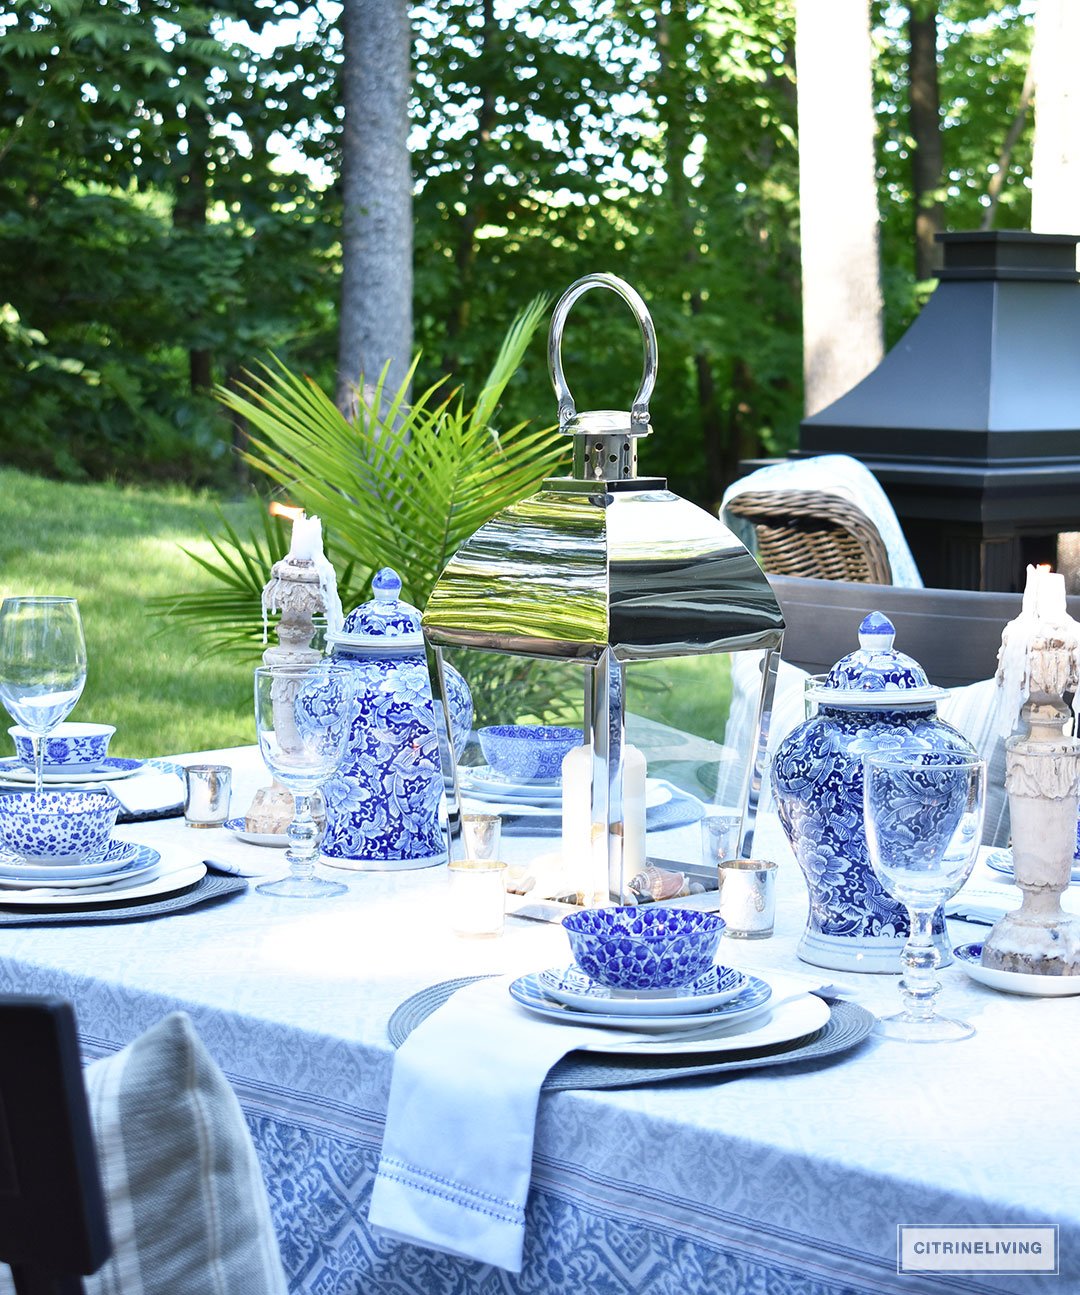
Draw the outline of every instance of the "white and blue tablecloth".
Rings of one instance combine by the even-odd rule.
[[[589,1293],[651,1295],[877,1295],[971,1291],[1062,1295],[1080,1288],[1080,1105],[1075,1098],[1080,999],[1019,999],[973,984],[955,965],[942,973],[948,1005],[976,1024],[977,1036],[963,1044],[921,1047],[870,1039],[853,1054],[824,1062],[636,1089],[549,1093],[541,1097],[521,1275],[372,1237],[366,1212],[378,1158],[393,1061],[385,1027],[393,1010],[412,993],[448,977],[533,970],[569,961],[565,936],[556,925],[510,918],[501,941],[461,942],[446,929],[443,868],[415,872],[347,874],[349,894],[317,904],[255,894],[145,922],[0,929],[0,991],[54,992],[73,999],[87,1058],[118,1049],[173,1008],[185,1009],[239,1094],[257,1143],[292,1290],[312,1295]],[[897,1225],[1022,1223],[1058,1224],[1061,1252],[1060,1278],[910,1277],[896,1274]],[[765,824],[757,847],[781,861],[777,934],[772,940],[727,944],[725,956],[741,968],[806,972],[793,953],[805,916],[805,887],[774,826]],[[224,832],[193,832],[174,820],[122,829],[172,855],[229,854],[272,870],[283,868],[282,853],[242,844]],[[895,978],[842,975],[871,1010],[892,1010],[897,992]],[[235,769],[238,814],[259,780],[257,756],[247,750],[212,754]],[[979,928],[956,925],[957,940],[978,938]]]

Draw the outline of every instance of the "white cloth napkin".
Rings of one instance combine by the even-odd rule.
[[[517,1005],[507,992],[512,976],[478,981],[457,991],[413,1031],[395,1056],[383,1144],[368,1219],[380,1235],[521,1272],[524,1237],[525,1205],[529,1187],[537,1106],[541,1087],[550,1068],[567,1053],[602,1039],[646,1039],[656,1035],[545,1020]],[[768,976],[776,1001],[806,992],[815,982]]]
[[[104,784],[129,814],[150,813],[183,804],[185,796],[184,782],[174,773],[155,773],[141,772],[132,777],[108,782]]]

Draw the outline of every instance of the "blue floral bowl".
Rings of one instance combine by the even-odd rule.
[[[492,769],[503,777],[520,780],[535,780],[552,779],[560,777],[563,758],[572,749],[582,744],[582,733],[580,729],[568,726],[546,725],[500,725],[478,729],[478,736],[483,754]]]
[[[43,766],[51,770],[92,772],[100,768],[107,757],[109,743],[116,730],[114,726],[88,723],[61,723],[44,741]],[[14,741],[17,757],[23,765],[30,769],[34,768],[34,756],[32,734],[22,726],[12,726],[8,731]]]
[[[589,977],[608,988],[633,991],[674,989],[692,983],[712,966],[725,923],[718,915],[697,910],[647,906],[624,906],[581,910],[563,919],[575,961]]]
[[[104,856],[119,810],[119,803],[107,790],[92,791],[45,791],[39,796],[31,792],[0,795],[0,842],[8,850],[31,862],[71,862],[89,860]]]

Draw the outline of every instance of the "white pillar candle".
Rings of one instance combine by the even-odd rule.
[[[627,744],[623,752],[623,785],[624,877],[628,879],[644,868],[647,863],[646,834],[646,787],[647,763],[644,754],[635,746]]]
[[[293,519],[291,542],[289,556],[299,560],[315,560],[323,555],[321,520],[317,517],[309,518],[302,514]]]

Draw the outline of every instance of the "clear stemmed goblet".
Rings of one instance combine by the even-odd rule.
[[[348,739],[355,708],[352,670],[336,664],[318,662],[314,664],[259,666],[255,671],[255,713],[260,750],[268,771],[294,795],[294,816],[288,830],[289,842],[286,858],[290,866],[289,876],[257,886],[258,892],[283,897],[320,898],[346,892],[346,884],[317,877],[314,871],[319,855],[319,830],[310,812],[310,798],[340,767],[348,748]]]
[[[941,988],[935,974],[940,958],[932,937],[932,923],[937,907],[957,892],[969,875],[980,847],[985,796],[986,766],[981,760],[930,752],[903,750],[869,754],[863,759],[865,824],[871,865],[883,887],[909,910],[910,934],[901,956],[901,1012],[880,1020],[874,1033],[911,1042],[934,1042],[964,1039],[975,1032],[970,1024],[936,1015],[936,1000]]]
[[[35,759],[35,794],[41,794],[45,739],[69,714],[82,693],[86,677],[86,649],[78,602],[72,597],[20,597],[7,597],[0,606],[0,700],[15,721],[31,734]]]

